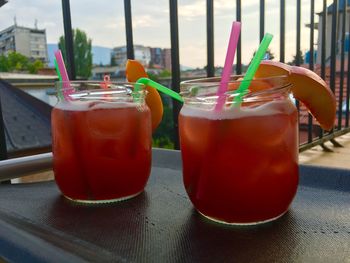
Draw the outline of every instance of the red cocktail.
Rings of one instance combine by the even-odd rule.
[[[103,202],[120,200],[132,197],[143,191],[149,177],[151,166],[151,127],[150,112],[143,99],[144,91],[140,91],[136,101],[132,96],[132,91],[125,87],[120,85],[115,88],[104,90],[79,90],[70,95],[71,100],[61,100],[54,108],[52,114],[52,128],[55,181],[65,197],[76,201],[87,202]]]
[[[202,80],[182,83],[182,90],[185,100],[185,104],[180,113],[179,120],[181,147],[183,163],[183,179],[186,190],[193,204],[200,213],[213,220],[231,224],[255,224],[277,218],[287,211],[296,193],[298,182],[298,153],[297,112],[296,108],[289,98],[289,85],[286,78],[280,77],[264,81],[265,90],[248,94],[240,106],[231,106],[231,98],[228,96],[227,105],[221,112],[214,111],[215,101],[214,97],[216,84],[210,80],[203,82]],[[256,86],[261,84],[261,80],[251,84]]]

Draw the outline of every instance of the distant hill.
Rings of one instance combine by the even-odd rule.
[[[110,58],[111,48],[109,48],[98,46],[92,46],[93,61],[93,65],[94,64],[100,65],[98,64],[106,65],[110,64]],[[48,65],[52,67],[53,67],[54,52],[58,49],[58,45],[56,44],[47,44],[48,54],[49,61]]]

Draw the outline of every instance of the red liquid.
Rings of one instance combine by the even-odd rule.
[[[203,214],[213,219],[230,223],[255,223],[275,218],[286,212],[296,193],[298,182],[298,152],[297,129],[297,114],[295,106],[288,104],[282,104],[270,105],[282,108],[269,115],[259,116],[255,113],[239,118],[217,120],[201,117],[193,117],[196,113],[186,116],[181,113],[179,119],[181,148],[183,163],[183,179],[186,190],[194,206]]]
[[[136,194],[143,191],[149,176],[151,167],[151,129],[150,112],[147,106],[132,107],[101,106],[97,103],[89,102],[89,109],[87,102],[83,105],[67,108],[67,103],[56,106],[52,112],[53,152],[54,156],[53,163],[55,178],[57,184],[64,195],[74,200],[108,200],[121,198]]]

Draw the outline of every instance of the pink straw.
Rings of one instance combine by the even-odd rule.
[[[70,84],[69,82],[69,78],[67,72],[62,55],[61,51],[59,50],[58,50],[54,53],[58,65],[59,71],[60,71],[63,83],[63,90],[62,88],[64,98],[67,100],[69,100],[69,95],[71,92]]]
[[[232,23],[231,33],[230,36],[229,43],[226,55],[225,62],[224,66],[220,83],[220,86],[217,92],[218,99],[215,107],[215,111],[219,111],[222,110],[226,100],[225,92],[227,91],[228,81],[229,83],[232,68],[235,54],[240,33],[241,27],[241,23],[236,21]]]

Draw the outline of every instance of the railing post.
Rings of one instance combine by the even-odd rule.
[[[260,31],[259,29],[260,37],[260,42],[261,42],[264,36],[265,32],[265,0],[260,0]]]
[[[214,62],[214,20],[213,16],[214,16],[213,0],[207,0],[207,77],[212,77],[215,75]]]
[[[7,159],[7,150],[5,134],[5,129],[3,117],[2,111],[1,100],[0,101],[0,160],[4,160]]]
[[[130,59],[134,59],[134,55],[133,36],[132,22],[131,5],[131,0],[124,0],[125,21],[126,34],[127,50],[127,58]]]
[[[297,0],[297,6],[296,23],[296,60],[295,62],[296,66],[300,66],[301,62],[300,60],[301,56],[301,50],[300,45],[301,39],[300,35],[301,29],[301,0]]]
[[[349,121],[350,99],[350,62],[350,47],[348,47],[348,60],[347,75],[347,79],[346,96],[346,107],[345,122],[345,126],[348,127],[349,127]],[[350,23],[350,18],[349,21]],[[350,24],[349,27],[350,29]],[[350,38],[350,35],[349,36]]]
[[[336,58],[337,38],[337,16],[338,2],[339,1],[335,0],[333,1],[332,20],[331,40],[331,52],[330,71],[330,87],[333,92],[335,92],[335,86],[336,62]]]
[[[0,100],[0,161],[2,160],[6,160],[8,156],[7,155],[7,150],[5,134],[5,129],[3,117],[2,113],[1,98]],[[9,180],[5,181],[0,182],[0,184],[8,184],[12,182]]]
[[[301,33],[301,0],[297,0],[296,7],[296,46],[295,65],[298,66],[300,65],[301,52],[300,48],[301,36],[300,31]],[[299,126],[300,128],[300,105],[298,100],[296,100],[296,105],[298,112]]]
[[[280,62],[285,62],[285,0],[280,0]]]
[[[179,51],[178,27],[178,17],[177,4],[177,0],[169,0],[170,12],[170,16],[171,50],[171,54],[172,76],[172,89],[176,92],[180,92],[180,74]],[[175,149],[179,149],[179,140],[178,121],[178,117],[181,107],[180,103],[176,100],[172,100],[173,104],[173,111],[174,133],[174,139]]]
[[[321,40],[321,77],[322,79],[326,79],[326,34],[327,14],[327,0],[323,0],[322,22],[322,26],[321,31],[322,29]],[[322,138],[324,134],[324,130],[322,129],[321,128],[319,137],[320,139]],[[324,147],[323,144],[320,146]]]
[[[315,6],[314,0],[311,0],[310,3],[311,4],[310,9],[310,44],[309,49],[310,55],[309,64],[309,68],[310,70],[314,70],[314,11],[314,4]],[[313,118],[311,114],[309,112],[308,115],[308,143],[311,143],[313,139]]]
[[[345,30],[346,24],[346,17],[347,1],[344,0],[342,8],[343,8],[342,17],[342,21],[341,42],[341,61],[340,80],[339,91],[338,112],[338,130],[341,130],[342,126],[343,113],[342,108],[343,104],[343,100],[344,80],[344,72],[345,64],[344,66],[345,58],[345,36],[346,28]]]
[[[64,25],[65,45],[66,51],[67,69],[69,77],[72,81],[76,79],[75,68],[74,56],[73,43],[73,36],[72,31],[71,20],[70,5],[69,0],[62,0],[62,4],[63,18]]]
[[[241,53],[241,45],[242,33],[242,29],[241,31],[237,45],[237,55],[236,72],[237,74],[241,74],[242,72]],[[241,0],[236,0],[236,21],[242,22],[241,21]]]

